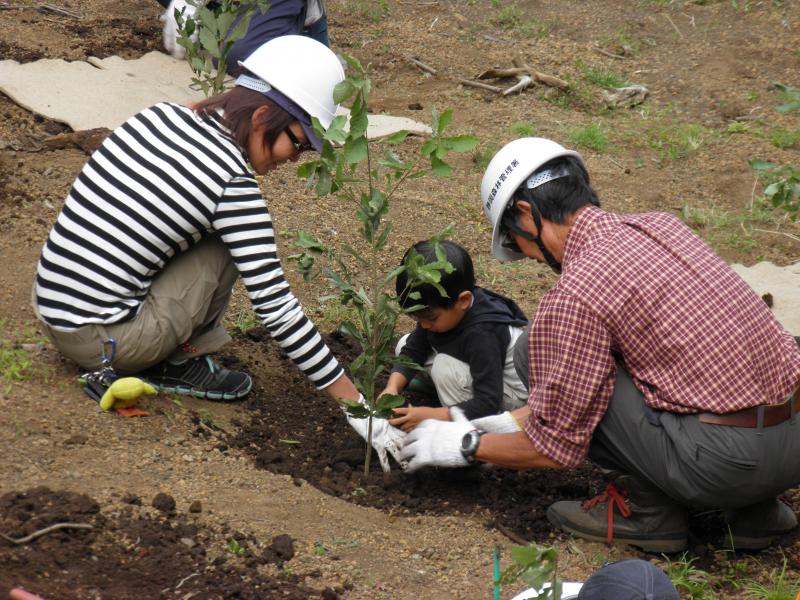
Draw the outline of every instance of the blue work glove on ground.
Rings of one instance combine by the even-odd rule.
[[[400,455],[402,460],[407,461],[406,472],[413,472],[423,467],[460,467],[469,464],[461,451],[462,440],[465,434],[476,429],[460,412],[451,414],[455,421],[444,421],[432,419],[425,420],[408,434],[403,443],[403,447]]]

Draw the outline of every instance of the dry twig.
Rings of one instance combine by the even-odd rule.
[[[405,59],[422,70],[433,75],[437,73],[436,69],[419,60],[414,57],[409,56]]]
[[[517,534],[510,530],[499,522],[495,522],[494,525],[498,531],[515,543],[526,546],[528,545],[529,541]]]
[[[468,86],[486,90],[491,91],[497,93],[501,93],[503,92],[502,88],[483,83],[462,78],[459,78],[458,81],[462,84]]]
[[[593,49],[597,52],[605,56],[616,59],[624,59],[625,57],[621,55],[610,52],[598,46],[593,46]]]
[[[56,6],[48,4],[32,5],[10,5],[0,4],[0,10],[33,10],[45,14],[53,14],[75,18],[81,18],[80,14],[76,12]]]
[[[671,18],[666,14],[664,14],[665,17],[678,34],[682,39],[684,37],[682,33]]]
[[[93,529],[93,526],[89,524],[75,523],[63,522],[65,523],[57,523],[36,531],[24,537],[16,539],[1,533],[0,532],[0,537],[14,544],[25,544],[41,536],[56,530],[63,529]]]

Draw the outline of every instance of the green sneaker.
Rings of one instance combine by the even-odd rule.
[[[149,382],[160,392],[174,393],[184,395],[189,395],[215,401],[230,401],[242,398],[249,392],[252,386],[252,379],[247,373],[228,370],[217,365],[209,355],[193,358],[181,363],[175,363],[165,360],[141,373],[141,377]]]

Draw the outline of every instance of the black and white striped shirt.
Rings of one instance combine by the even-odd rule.
[[[271,219],[263,196],[241,150],[224,127],[213,117],[200,117],[189,108],[163,102],[137,114],[116,129],[86,163],[77,178],[45,244],[37,269],[36,296],[41,319],[57,330],[70,331],[91,323],[113,324],[134,318],[146,297],[152,281],[169,259],[193,246],[204,236],[216,232],[231,252],[257,315],[291,359],[321,389],[340,377],[342,369],[288,287],[278,256]]]

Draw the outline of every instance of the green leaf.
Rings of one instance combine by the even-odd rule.
[[[420,149],[420,154],[424,157],[428,157],[432,155],[437,148],[439,144],[438,140],[433,139],[429,139],[424,143]]]
[[[375,416],[379,418],[388,418],[392,416],[394,409],[402,406],[405,404],[405,400],[402,396],[398,395],[384,394],[377,399],[375,403]]]
[[[346,78],[335,86],[333,94],[333,99],[336,104],[341,104],[347,100],[357,92],[356,88],[350,78]]]
[[[320,242],[306,232],[301,230],[298,233],[295,241],[295,245],[301,248],[317,253],[323,253],[327,251],[327,248]]]
[[[347,142],[344,147],[344,151],[345,161],[349,164],[355,164],[365,159],[368,153],[368,146],[366,138],[361,137]]]
[[[458,136],[445,138],[448,148],[453,151],[461,153],[469,151],[475,148],[478,143],[477,137],[469,135]]]
[[[302,443],[298,440],[292,439],[278,439],[279,443],[281,443],[289,445],[299,445]]]
[[[201,28],[198,35],[198,38],[204,49],[214,57],[219,57],[219,42],[218,40],[209,29]]]
[[[401,143],[406,140],[411,133],[405,130],[402,130],[397,132],[383,138],[383,141],[388,144],[392,144],[392,145]]]
[[[444,131],[449,125],[452,120],[453,116],[453,112],[451,109],[447,109],[440,114],[436,129],[435,130],[438,135],[442,135]]]
[[[774,169],[776,165],[767,161],[759,159],[751,159],[749,162],[750,167],[756,170],[769,170]]]
[[[341,401],[344,406],[347,413],[356,418],[366,418],[370,416],[370,410],[365,406],[356,401],[345,399],[341,399]]]
[[[431,170],[433,174],[437,176],[446,177],[451,175],[453,171],[451,167],[445,163],[439,158],[435,156],[431,156]]]

